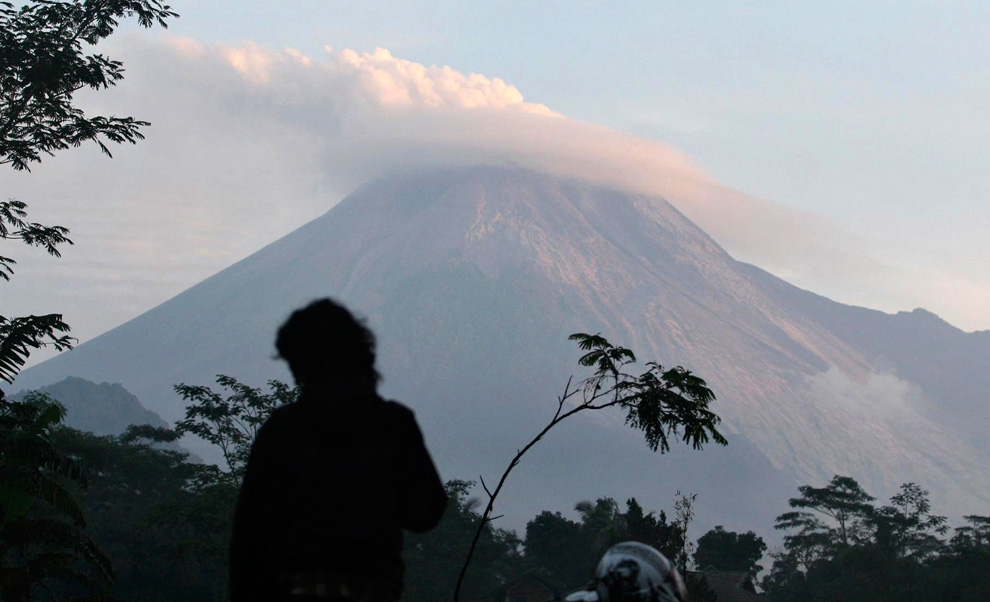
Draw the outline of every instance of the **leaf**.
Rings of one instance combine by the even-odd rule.
[[[62,319],[61,314],[47,314],[49,315],[19,317],[10,319],[0,316],[0,378],[11,384],[14,378],[24,364],[32,349],[51,346],[60,351],[71,348],[75,339],[61,334],[69,332],[70,328]]]
[[[256,434],[271,412],[280,405],[295,401],[299,390],[277,380],[268,381],[272,392],[267,394],[258,388],[251,387],[230,376],[218,374],[215,381],[227,392],[226,396],[205,386],[178,384],[173,387],[187,404],[185,418],[177,422],[175,430],[177,435],[191,433],[220,448],[227,466],[227,473],[237,481],[242,476]]]

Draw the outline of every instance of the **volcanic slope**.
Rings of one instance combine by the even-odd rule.
[[[914,481],[933,491],[937,509],[954,514],[985,509],[990,498],[990,459],[985,436],[990,395],[990,333],[964,333],[922,310],[894,315],[842,305],[792,286],[755,267],[736,261],[666,201],[514,168],[476,167],[433,170],[392,176],[364,185],[321,217],[122,326],[23,373],[16,386],[37,387],[71,376],[120,383],[169,421],[181,417],[183,409],[170,387],[178,382],[208,384],[218,372],[259,384],[270,377],[288,379],[287,370],[272,358],[274,331],[292,309],[322,295],[341,299],[366,318],[377,334],[384,392],[414,407],[445,478],[494,478],[515,451],[549,418],[568,375],[581,376],[570,332],[597,332],[634,350],[641,360],[688,367],[712,385],[731,446],[699,452],[677,448],[663,457],[648,452],[641,436],[623,425],[621,415],[601,415],[560,426],[519,467],[502,502],[512,527],[543,509],[568,510],[578,500],[610,495],[621,501],[634,495],[649,508],[669,507],[674,490],[699,492],[700,521],[766,530],[799,483],[821,483],[835,473],[853,475],[876,494],[889,495],[901,482]]]

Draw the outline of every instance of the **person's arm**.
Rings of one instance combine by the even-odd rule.
[[[229,577],[229,602],[243,602],[266,601],[275,599],[276,587],[268,568],[264,563],[271,531],[271,501],[275,485],[272,476],[278,473],[272,463],[278,448],[273,426],[268,422],[260,429],[253,445],[239,493],[235,511],[231,539]]]
[[[397,439],[399,446],[397,450],[398,470],[399,516],[403,528],[409,531],[420,533],[433,529],[441,521],[447,502],[447,497],[440,477],[425,445],[422,434],[416,422],[412,411],[396,403],[398,428],[400,435]]]

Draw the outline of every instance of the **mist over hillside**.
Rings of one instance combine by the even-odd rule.
[[[219,372],[253,384],[290,375],[273,357],[274,332],[291,310],[322,295],[340,299],[366,318],[378,336],[383,392],[414,407],[444,478],[494,479],[511,457],[549,418],[568,375],[582,376],[569,333],[596,332],[635,351],[641,360],[684,366],[710,381],[730,447],[698,452],[675,447],[668,456],[655,455],[618,414],[576,419],[555,429],[513,475],[497,510],[514,529],[543,509],[568,511],[576,501],[605,495],[637,498],[649,508],[669,508],[675,490],[698,492],[699,524],[766,530],[800,483],[822,482],[837,473],[853,476],[879,496],[910,480],[932,491],[936,507],[947,513],[975,512],[990,503],[990,451],[985,433],[990,423],[990,333],[964,333],[922,310],[894,315],[839,304],[794,287],[756,267],[736,261],[665,200],[515,168],[474,167],[429,170],[384,177],[359,189],[321,217],[135,319],[20,375],[16,387],[35,388],[69,376],[120,383],[168,421],[184,413],[172,384],[210,384]]]

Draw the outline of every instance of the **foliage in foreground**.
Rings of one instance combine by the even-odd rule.
[[[478,521],[474,537],[458,577],[453,596],[454,602],[459,602],[462,588],[478,542],[488,525],[496,500],[512,470],[519,464],[523,456],[557,425],[568,418],[582,412],[597,411],[613,408],[624,412],[629,426],[642,432],[650,449],[662,453],[669,451],[672,437],[699,450],[711,441],[726,446],[727,441],[717,428],[721,420],[709,407],[716,397],[704,380],[680,366],[666,369],[657,362],[648,362],[638,375],[627,371],[637,361],[634,353],[627,348],[613,345],[599,334],[574,333],[570,337],[584,353],[577,362],[582,366],[594,369],[594,373],[573,388],[570,378],[558,400],[556,411],[550,420],[511,460],[494,487],[490,490],[482,478],[481,483],[488,497],[488,501]]]
[[[229,531],[228,515],[236,497],[236,488],[222,482],[215,466],[188,462],[187,454],[159,445],[176,440],[176,433],[165,429],[145,426],[131,428],[122,436],[99,436],[66,428],[56,431],[52,440],[86,469],[90,485],[83,497],[91,535],[108,554],[116,570],[117,578],[112,590],[115,598],[127,601],[169,602],[174,601],[205,602],[222,599],[226,570],[226,549]]]
[[[50,438],[65,416],[65,409],[44,395],[30,393],[24,401],[13,403],[0,398],[0,599],[10,602],[21,602],[59,594],[96,598],[106,591],[114,578],[110,561],[85,531],[86,518],[74,494],[87,485],[80,465]]]
[[[187,407],[185,417],[176,424],[178,434],[192,434],[215,446],[220,451],[226,465],[225,473],[237,487],[243,477],[251,447],[258,431],[275,408],[294,401],[298,398],[299,390],[277,380],[268,381],[269,393],[242,383],[230,376],[218,374],[215,381],[228,395],[214,391],[208,386],[180,384],[174,386],[175,392],[179,394]]]
[[[90,48],[113,33],[122,18],[136,18],[140,26],[166,25],[167,20],[178,16],[157,0],[48,0],[22,3],[0,2],[0,164],[24,171],[44,156],[85,143],[94,143],[109,156],[108,143],[137,142],[146,123],[129,117],[89,116],[73,104],[73,94],[84,88],[105,89],[123,79],[123,64],[100,54],[86,54]],[[50,440],[65,411],[47,399],[10,402],[0,389],[0,599],[7,601],[34,599],[39,595],[84,597],[101,595],[112,574],[105,557],[82,531],[85,521],[71,490],[85,486],[76,466]],[[59,314],[0,316],[0,379],[10,384],[33,350],[49,345],[60,351],[72,346],[68,326]],[[67,228],[28,222],[25,202],[11,199],[0,202],[0,242],[15,241],[41,248],[58,258],[60,245],[70,244]],[[17,261],[3,254],[0,258],[0,280],[9,281]]]
[[[175,432],[149,427],[132,427],[125,435],[105,437],[54,427],[50,437],[55,447],[87,472],[89,487],[81,496],[89,536],[106,551],[118,573],[112,594],[120,600],[163,602],[224,600],[226,575],[226,548],[236,491],[229,472],[216,466],[190,463],[185,454],[159,445],[176,438]],[[785,534],[786,547],[771,554],[773,566],[762,583],[771,602],[813,599],[858,600],[914,600],[924,591],[926,601],[984,601],[990,589],[990,517],[968,516],[966,525],[949,537],[941,518],[931,512],[925,491],[909,483],[885,506],[878,505],[853,479],[838,477],[824,487],[803,486],[792,502],[794,510],[777,520]],[[564,592],[585,583],[606,547],[628,538],[655,546],[670,558],[684,558],[690,546],[685,535],[690,518],[690,495],[677,502],[674,513],[648,512],[634,497],[621,505],[609,496],[575,504],[573,518],[547,509],[529,521],[523,538],[487,523],[462,591],[465,598],[475,599],[489,594],[508,581],[531,569]],[[446,485],[452,502],[439,528],[427,534],[409,536],[406,541],[407,599],[413,602],[451,601],[456,578],[480,514],[477,500],[470,499],[471,482],[451,481]],[[693,554],[698,569],[735,570],[741,565],[760,561],[748,534],[715,529],[699,538]],[[710,599],[702,584],[693,584],[695,600]]]

